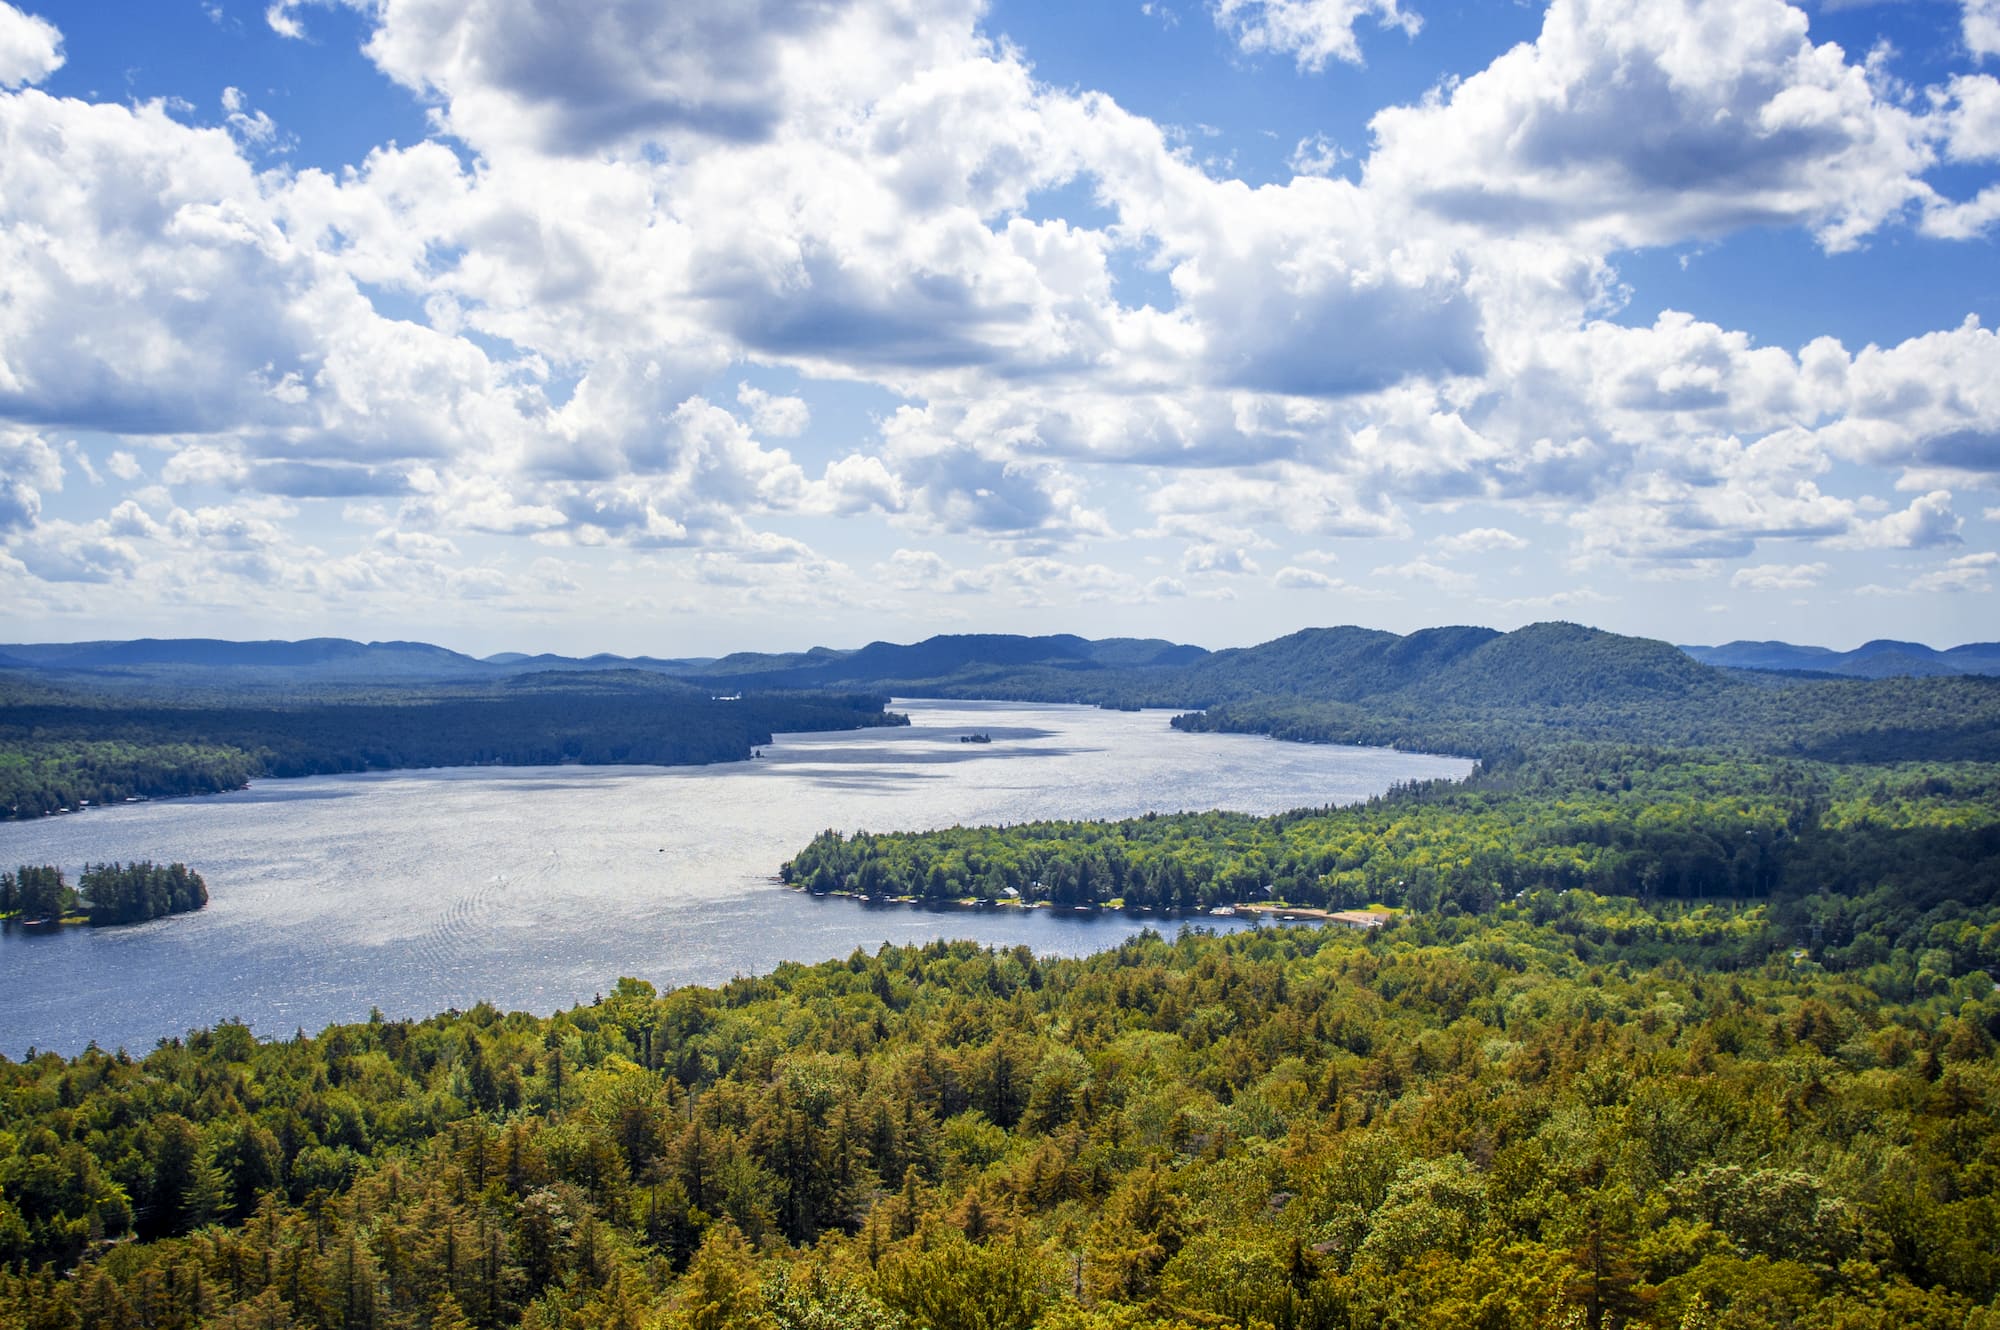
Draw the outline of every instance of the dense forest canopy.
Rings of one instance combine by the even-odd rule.
[[[598,1002],[545,1020],[483,1008],[418,1022],[378,1021],[270,1043],[228,1024],[135,1058],[98,1052],[0,1065],[0,1326],[513,1326],[1128,1330],[1206,1326],[1966,1327],[1999,1325],[2000,996],[1984,974],[1897,995],[1781,951],[1748,962],[1742,938],[1769,929],[1768,906],[1644,906],[1581,892],[1537,892],[1480,916],[1413,918],[1374,935],[1301,928],[1137,941],[1079,962],[939,942],[666,995],[629,980]]]

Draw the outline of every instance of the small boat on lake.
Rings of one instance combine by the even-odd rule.
[[[981,732],[976,732],[959,736],[959,743],[989,744],[992,742],[990,734]]]

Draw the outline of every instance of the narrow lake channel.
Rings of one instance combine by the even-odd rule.
[[[781,736],[756,761],[700,768],[467,768],[261,781],[247,791],[0,825],[0,864],[59,863],[74,881],[83,863],[144,858],[186,862],[206,877],[212,901],[204,911],[128,928],[0,934],[0,1053],[18,1059],[30,1046],[72,1054],[91,1042],[140,1052],[167,1036],[235,1017],[266,1038],[362,1018],[375,1006],[391,1017],[418,1017],[483,1001],[541,1013],[588,1000],[627,974],[667,987],[768,971],[782,960],[818,961],[881,945],[957,936],[1054,955],[1098,951],[1149,925],[1171,933],[1180,921],[1043,910],[928,910],[804,896],[773,883],[780,864],[820,830],[893,830],[1210,809],[1263,813],[1361,800],[1401,782],[1466,774],[1467,759],[1171,731],[1168,711],[1125,713],[1082,707],[898,700],[911,728]],[[991,744],[960,743],[976,730]]]

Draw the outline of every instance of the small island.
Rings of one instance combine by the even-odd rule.
[[[70,887],[59,867],[22,865],[12,873],[0,873],[0,919],[27,928],[53,928],[77,921],[94,927],[136,923],[204,908],[209,898],[204,879],[183,864],[158,865],[148,860],[131,863],[86,865],[76,888]]]

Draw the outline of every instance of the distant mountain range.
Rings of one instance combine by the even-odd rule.
[[[362,643],[340,638],[246,642],[195,638],[0,645],[0,668],[23,668],[43,671],[153,674],[193,669],[283,673],[298,677],[385,680],[444,678],[482,671],[482,664],[474,658],[433,645],[411,642]]]
[[[1095,701],[1124,705],[1201,706],[1250,696],[1288,694],[1350,703],[1396,691],[1441,702],[1529,705],[1613,690],[1635,698],[1701,690],[1709,667],[1871,678],[2000,673],[2000,643],[1975,643],[1941,651],[1916,643],[1880,640],[1848,652],[1771,641],[1682,647],[1565,624],[1535,624],[1508,634],[1482,627],[1442,627],[1403,635],[1356,627],[1307,629],[1260,645],[1216,652],[1159,639],[952,633],[909,644],[875,642],[856,649],[815,648],[797,653],[736,653],[718,658],[500,653],[482,659],[418,641],[361,642],[338,638],[245,642],[201,638],[0,645],[0,669],[140,684],[206,679],[240,684],[390,684],[500,680],[538,673],[643,670],[726,689],[877,689],[917,695]]]
[[[1735,641],[1719,646],[1687,645],[1680,649],[1698,661],[1721,667],[1769,671],[1822,673],[1861,678],[1919,677],[1970,674],[2000,674],[2000,642],[1970,643],[1942,651],[1917,643],[1878,638],[1847,652],[1775,641]]]
[[[0,645],[0,667],[119,678],[172,678],[197,673],[220,673],[243,683],[288,680],[352,683],[494,679],[532,672],[648,669],[671,674],[686,674],[708,663],[706,659],[664,660],[647,657],[628,658],[602,654],[584,658],[506,653],[482,659],[430,644],[409,641],[361,642],[338,638],[241,642],[201,638]]]
[[[1186,666],[1210,655],[1203,648],[1150,639],[1089,640],[1069,635],[1038,636],[972,634],[938,636],[910,645],[876,642],[850,651],[822,647],[799,653],[739,653],[720,658],[626,657],[603,653],[586,657],[508,652],[479,658],[429,644],[403,641],[361,642],[338,638],[244,642],[202,638],[0,645],[0,668],[139,681],[218,673],[240,682],[304,681],[338,683],[457,681],[556,671],[645,670],[742,688],[813,689],[941,680],[1022,671],[1150,670]]]
[[[1893,642],[1842,654],[1767,643],[1694,650],[1567,623],[1540,623],[1509,632],[1458,625],[1400,634],[1356,627],[1308,629],[1251,647],[1214,652],[1156,639],[957,634],[917,642],[775,654],[739,653],[715,659],[501,654],[484,660],[422,643],[343,640],[235,643],[204,639],[1,646],[0,731],[31,708],[207,708],[211,711],[514,701],[533,695],[552,706],[628,706],[669,692],[700,706],[717,696],[791,704],[771,693],[814,693],[843,700],[939,697],[1174,709],[1177,726],[1488,756],[1568,743],[1656,744],[1848,761],[2000,759],[2000,677],[1970,674],[1993,660],[1991,647],[1938,652]],[[1915,678],[1855,677],[1867,673],[1923,675]]]

